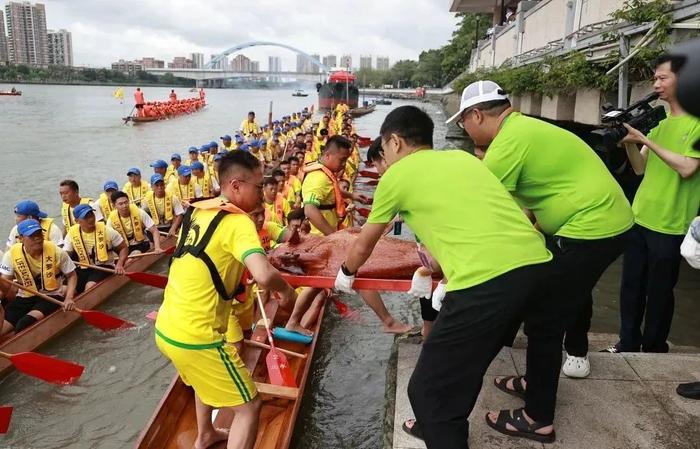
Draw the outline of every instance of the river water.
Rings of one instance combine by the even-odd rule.
[[[275,117],[312,105],[316,95],[298,99],[286,91],[248,90],[208,90],[208,108],[192,116],[137,126],[123,125],[120,117],[129,114],[130,98],[123,104],[111,97],[112,87],[22,85],[23,97],[0,97],[0,147],[5,165],[0,211],[0,237],[3,241],[14,223],[12,210],[16,201],[31,197],[51,216],[59,217],[58,182],[65,177],[77,180],[84,196],[96,196],[107,179],[126,182],[126,170],[135,165],[150,174],[149,163],[158,158],[168,159],[172,152],[186,153],[188,146],[199,145],[235,131],[249,109],[255,110],[263,121],[273,100]],[[44,353],[84,364],[87,369],[78,385],[61,387],[46,384],[15,372],[0,380],[0,404],[12,404],[15,409],[10,433],[0,439],[0,449],[77,448],[112,449],[130,447],[155,408],[174,372],[153,344],[152,324],[143,317],[161,302],[161,291],[131,283],[112,297],[103,310],[139,324],[136,329],[106,334],[80,323],[40,351]],[[356,448],[373,449],[381,447],[384,415],[385,374],[394,338],[382,333],[377,319],[358,297],[343,296],[343,300],[360,312],[356,319],[342,319],[332,307],[328,306],[293,444],[294,449]],[[700,345],[700,294],[700,275],[683,264],[672,338],[676,344]],[[617,332],[619,267],[616,263],[597,286],[593,330],[597,332]],[[417,303],[400,294],[386,295],[388,308],[397,318],[419,324],[420,316]],[[377,111],[356,121],[359,134],[375,135],[387,111],[405,102],[397,101],[391,106],[379,106]],[[446,147],[444,117],[438,104],[422,104],[436,121],[436,147]],[[146,99],[166,98],[168,88],[145,88]],[[165,272],[165,263],[160,263],[152,271]],[[179,96],[191,95],[181,88]]]

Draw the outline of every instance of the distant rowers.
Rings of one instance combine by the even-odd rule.
[[[114,210],[114,206],[111,199],[111,194],[119,189],[118,184],[114,181],[109,180],[103,186],[103,192],[101,193],[96,205],[99,207],[100,211],[102,217],[108,217],[110,213]]]
[[[78,223],[72,226],[69,230],[65,240],[64,249],[72,258],[80,263],[77,270],[78,281],[76,291],[80,293],[91,288],[99,282],[110,276],[110,273],[84,266],[89,265],[105,266],[109,268],[114,268],[117,274],[123,275],[128,255],[128,247],[126,242],[118,232],[101,221],[96,221],[93,209],[88,205],[78,205],[73,212]],[[113,252],[118,252],[118,259],[116,265],[112,265],[113,259]]]
[[[180,166],[178,169],[178,176],[176,180],[171,182],[167,187],[167,191],[176,196],[181,200],[183,207],[189,207],[189,202],[197,198],[202,198],[202,188],[193,180],[191,167],[187,166]]]
[[[61,214],[64,227],[64,233],[74,224],[76,223],[73,214],[73,209],[80,204],[90,204],[95,209],[96,219],[101,221],[103,218],[101,211],[95,208],[91,198],[81,198],[80,196],[78,183],[73,180],[62,180],[59,185],[59,193],[63,202],[61,210]]]
[[[218,196],[220,191],[220,187],[217,181],[211,176],[209,171],[205,171],[205,166],[200,160],[191,164],[192,177],[194,181],[200,188],[202,193],[202,197],[206,198],[210,198]]]
[[[41,211],[37,203],[30,200],[24,200],[17,203],[14,210],[16,224],[28,219],[36,219],[40,224],[44,238],[60,246],[63,242],[63,234],[60,228],[54,223],[53,219],[49,218],[46,213]],[[10,248],[16,243],[21,242],[21,237],[18,232],[18,227],[14,226],[11,230],[7,242],[7,247]]]
[[[177,102],[177,95],[174,90],[175,89],[172,89],[170,95],[169,93],[169,97],[170,101],[174,103]]]
[[[149,190],[149,184],[141,179],[141,173],[139,169],[135,167],[133,167],[128,170],[127,174],[129,181],[124,185],[122,189],[127,195],[130,201],[134,203],[139,204]]]
[[[222,140],[222,144],[221,148],[222,152],[226,152],[233,151],[237,149],[236,145],[232,143],[232,139],[230,135],[225,135],[219,138]]]
[[[184,210],[181,202],[179,198],[171,193],[166,191],[164,180],[160,174],[155,174],[151,176],[151,190],[147,194],[141,205],[142,209],[147,212],[152,219],[159,230],[166,232],[168,237],[177,235],[178,230],[184,214]]]
[[[164,180],[166,184],[166,186],[170,184],[173,180],[176,180],[178,175],[177,171],[181,164],[182,159],[179,153],[173,153],[171,156],[171,163],[168,167],[164,176]]]
[[[260,128],[256,120],[254,111],[250,111],[246,119],[242,122],[240,127],[242,132],[244,136],[249,137],[255,134],[260,133]]]
[[[72,310],[74,306],[73,299],[76,291],[77,277],[74,264],[66,252],[53,243],[44,239],[41,225],[37,220],[27,219],[17,225],[21,241],[13,245],[10,250],[4,254],[0,266],[0,274],[4,280],[16,280],[22,285],[60,300],[64,302],[64,310]],[[22,290],[5,282],[0,282],[0,289],[5,299],[10,300],[5,310],[5,316],[0,333],[3,335],[13,331],[20,332],[60,307]],[[64,277],[68,281],[65,290],[61,289]]]
[[[115,206],[116,210],[112,211],[107,222],[107,226],[117,231],[128,244],[129,254],[136,252],[144,253],[150,251],[150,243],[145,230],[150,231],[152,235],[154,244],[154,250],[157,254],[162,252],[160,244],[160,235],[152,218],[141,209],[130,203],[128,196],[123,191],[117,191],[112,194],[112,200]]]
[[[140,117],[144,117],[144,112],[143,110],[145,102],[144,99],[144,95],[140,88],[137,88],[134,94],[135,103],[135,107],[137,111],[137,115]]]

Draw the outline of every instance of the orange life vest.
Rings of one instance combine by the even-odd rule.
[[[341,192],[337,177],[327,167],[320,163],[314,163],[308,164],[305,168],[305,172],[309,173],[313,171],[319,170],[323,171],[330,180],[333,185],[335,200],[335,207],[336,213],[339,218],[345,217],[346,213],[346,207],[344,199]]]

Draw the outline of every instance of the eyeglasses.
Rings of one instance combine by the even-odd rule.
[[[466,116],[468,113],[473,111],[475,109],[468,109],[464,111],[463,111],[459,118],[459,119],[456,124],[460,129],[465,130],[464,124],[464,120]]]

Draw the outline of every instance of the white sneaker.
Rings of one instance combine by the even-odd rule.
[[[567,354],[567,357],[562,369],[563,373],[568,377],[573,378],[585,378],[589,376],[590,372],[590,364],[589,360],[587,356],[581,357],[572,356]]]

